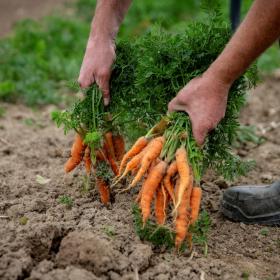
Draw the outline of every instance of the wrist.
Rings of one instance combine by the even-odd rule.
[[[218,81],[218,82],[226,87],[228,87],[230,88],[233,83],[237,78],[238,76],[235,75],[229,65],[227,65],[216,60],[210,66],[206,72],[214,81]]]
[[[114,46],[115,44],[114,38],[112,38],[112,36],[107,35],[103,33],[101,34],[97,33],[91,33],[88,40],[87,47],[88,48],[92,48],[97,46],[95,45],[104,46]]]

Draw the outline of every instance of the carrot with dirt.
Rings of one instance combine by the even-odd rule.
[[[167,195],[166,193],[163,185],[162,184],[160,188],[157,188],[155,202],[155,215],[157,223],[157,224],[162,225],[164,224],[166,217],[165,208],[166,210],[167,199]]]
[[[106,140],[105,139],[103,146],[104,151],[106,155],[106,157],[110,165],[112,170],[117,177],[119,174],[119,168],[114,158],[113,157],[111,151],[112,153],[110,146]]]
[[[143,224],[145,224],[150,215],[151,209],[151,202],[156,191],[162,179],[165,174],[167,166],[167,163],[164,161],[160,161],[149,173],[147,178],[144,182],[142,188],[142,193],[140,203],[140,207],[142,211],[142,214]]]
[[[175,204],[174,187],[171,180],[174,175],[178,172],[177,163],[176,161],[173,161],[169,166],[167,170],[166,174],[163,180],[163,182],[164,186],[173,202],[174,206]]]
[[[175,239],[175,245],[178,250],[179,250],[181,246],[187,235],[189,224],[190,226],[190,208],[187,207],[188,201],[188,195],[187,190],[185,190],[182,195],[181,202],[177,210],[177,215],[175,221],[175,230],[176,234]],[[182,183],[180,182],[179,186]],[[179,193],[176,194],[179,195]],[[178,190],[179,192],[179,187]]]
[[[164,137],[160,136],[152,140],[149,144],[146,152],[142,159],[140,168],[137,173],[130,185],[130,187],[132,187],[136,185],[141,179],[150,166],[153,161],[154,160],[160,155],[164,142]]]
[[[110,202],[110,193],[109,188],[106,182],[100,177],[96,177],[96,183],[100,196],[101,202],[106,205]]]
[[[115,155],[115,157],[117,161],[121,161],[125,153],[125,144],[124,137],[120,134],[115,134],[117,135],[113,135],[112,142],[113,140],[113,144]]]
[[[104,138],[105,141],[103,141],[107,144],[106,146],[107,154],[109,154],[112,159],[116,160],[114,146],[113,142],[113,138],[112,131],[111,133],[110,131],[105,133]]]
[[[137,172],[139,164],[140,164],[146,150],[146,148],[144,148],[141,152],[132,158],[127,164],[123,173],[120,177],[117,177],[117,182],[116,180],[115,184],[125,177],[129,172]]]
[[[83,161],[84,159],[85,168],[88,175],[90,175],[91,169],[91,163],[90,152],[90,148],[88,145],[85,150],[84,156]]]
[[[191,224],[193,224],[197,221],[199,213],[200,206],[202,195],[202,190],[201,188],[196,186],[192,190],[190,202],[191,212]]]
[[[106,157],[105,151],[103,149],[99,149],[95,151],[96,159],[98,161],[105,161],[107,160]]]
[[[141,137],[140,137],[126,154],[124,155],[122,160],[120,164],[119,173],[121,174],[124,168],[127,161],[131,158],[135,156],[139,153],[146,147],[149,142],[147,138],[143,136]]]
[[[180,183],[178,187],[178,194],[176,198],[176,202],[174,210],[175,213],[182,201],[183,195],[185,191],[190,184],[191,175],[190,172],[190,168],[188,162],[187,153],[185,148],[183,147],[179,147],[181,148],[177,149],[176,154],[175,154],[178,171],[178,173],[180,177]]]
[[[66,163],[64,167],[65,172],[67,173],[71,171],[81,162],[83,158],[83,154],[86,147],[83,142],[83,140],[79,134],[76,134],[74,142],[71,149],[71,156]]]

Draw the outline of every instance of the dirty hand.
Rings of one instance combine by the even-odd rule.
[[[81,87],[84,88],[88,87],[95,82],[96,82],[103,94],[104,101],[104,105],[107,106],[110,100],[109,84],[111,73],[111,67],[115,59],[115,45],[112,39],[107,39],[101,40],[97,38],[90,38],[88,42],[82,65],[80,71],[78,81]]]
[[[205,72],[202,76],[192,79],[184,88],[180,90],[176,97],[169,103],[168,108],[169,112],[178,111],[184,111],[189,114],[191,120],[193,133],[195,139],[198,145],[202,145],[208,132],[215,128],[225,115],[228,93],[231,85],[219,80],[215,75]]]

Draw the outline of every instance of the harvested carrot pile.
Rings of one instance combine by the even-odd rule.
[[[154,209],[155,219],[158,225],[162,226],[165,222],[169,208],[172,209],[172,216],[174,221],[175,237],[175,246],[179,249],[187,236],[191,247],[191,235],[188,229],[191,225],[195,223],[198,217],[202,193],[199,183],[202,171],[200,162],[203,157],[203,151],[196,147],[194,140],[189,134],[187,127],[188,119],[186,115],[181,113],[174,113],[165,117],[144,136],[140,137],[131,148],[124,156],[121,162],[120,174],[115,179],[114,186],[131,172],[132,178],[128,187],[120,190],[120,192],[127,191],[141,184],[137,198],[142,214],[142,221],[144,226],[151,215],[152,209],[152,203],[154,200]],[[189,158],[192,158],[194,164],[190,164]]]
[[[108,205],[112,191],[124,193],[131,190],[138,192],[136,200],[140,208],[142,228],[151,222],[161,229],[167,228],[169,232],[166,236],[179,249],[186,239],[191,247],[191,229],[198,218],[202,193],[200,186],[200,181],[207,168],[230,180],[246,173],[252,166],[252,162],[244,162],[232,152],[231,148],[236,138],[239,126],[238,117],[241,108],[245,103],[246,91],[256,83],[256,69],[254,65],[234,83],[230,90],[225,116],[216,129],[209,134],[202,149],[198,147],[193,137],[189,117],[184,113],[179,112],[166,115],[168,103],[188,81],[204,72],[223,49],[231,34],[229,28],[222,22],[218,9],[209,10],[205,21],[192,23],[181,33],[168,33],[157,27],[133,41],[117,41],[117,58],[113,68],[111,83],[111,102],[108,108],[103,107],[102,96],[95,85],[83,92],[84,98],[78,101],[70,108],[61,112],[54,112],[52,116],[58,126],[64,125],[65,133],[73,129],[76,134],[70,157],[65,166],[65,171],[69,172],[83,162],[87,175],[93,177],[102,202]],[[125,139],[134,144],[125,154]]]

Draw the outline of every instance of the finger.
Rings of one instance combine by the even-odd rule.
[[[91,86],[95,81],[94,76],[92,75],[85,75],[82,73],[80,73],[78,80],[78,82],[81,88],[86,88]]]
[[[208,129],[203,126],[202,127],[199,123],[197,126],[197,124],[192,122],[192,127],[193,135],[196,141],[199,146],[203,146],[206,137],[209,131]]]
[[[176,111],[185,111],[185,106],[182,104],[178,103],[176,97],[174,98],[169,102],[168,107],[168,112],[171,112],[169,113]]]
[[[96,78],[96,81],[98,85],[102,92],[104,101],[104,105],[107,106],[109,104],[110,100],[110,93],[109,86],[110,74],[108,73],[105,74],[100,76]]]

